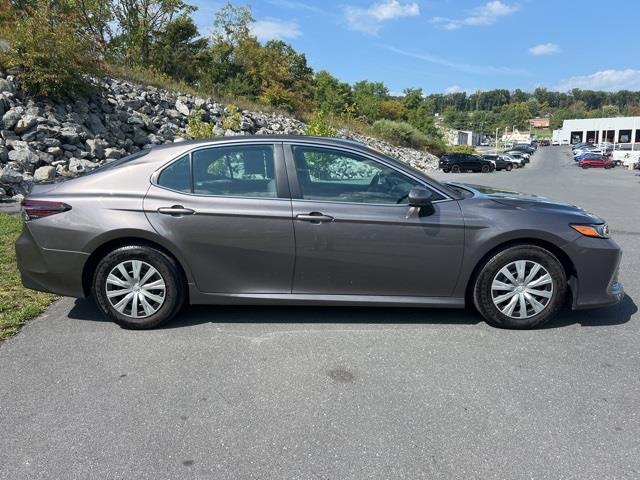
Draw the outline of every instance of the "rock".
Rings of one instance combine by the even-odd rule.
[[[22,107],[14,107],[8,111],[3,115],[2,120],[3,128],[7,130],[12,130],[14,127],[22,117],[24,110]]]
[[[45,151],[54,157],[59,157],[63,155],[63,151],[59,146],[56,146],[52,147],[48,147]]]
[[[15,87],[12,82],[8,81],[7,79],[1,78],[0,79],[0,92],[7,92],[14,93],[15,91]]]
[[[134,139],[132,139],[135,144],[139,146],[143,146],[149,142],[147,134],[140,128],[138,127],[134,127],[133,138]]]
[[[96,163],[83,159],[75,158],[71,158],[68,165],[68,170],[73,173],[83,173],[86,171],[98,167]]]
[[[25,115],[21,117],[19,121],[15,124],[14,130],[17,134],[21,134],[27,131],[36,125],[38,121],[37,117],[29,114],[25,114]]]
[[[105,133],[107,130],[102,121],[98,115],[94,113],[89,113],[85,122],[85,124],[93,134],[98,135]]]
[[[15,184],[19,183],[23,181],[23,174],[19,171],[12,168],[8,166],[0,169],[0,183],[5,184]]]
[[[41,182],[50,181],[54,180],[56,171],[55,167],[51,166],[44,166],[35,170],[33,178],[34,182]]]
[[[103,140],[99,139],[88,139],[85,143],[89,149],[89,153],[95,158],[100,159],[105,159],[105,148],[109,144]]]
[[[106,148],[105,151],[105,158],[108,160],[117,159],[121,158],[126,155],[126,151],[122,149],[116,148]]]
[[[76,128],[71,126],[66,126],[61,129],[59,133],[62,140],[63,141],[68,144],[73,144],[79,141],[80,136]]]
[[[253,121],[250,117],[246,116],[244,117],[243,117],[239,125],[240,130],[245,131],[249,131],[253,129],[254,127],[254,123]]]
[[[4,163],[8,161],[8,149],[4,146],[0,146],[0,162]]]
[[[39,157],[36,151],[33,150],[26,142],[22,141],[17,141],[12,144],[13,150],[9,151],[8,156],[9,161],[15,162],[21,165],[26,168],[29,168],[36,164],[39,160]]]
[[[189,116],[190,112],[189,107],[182,100],[178,99],[175,104],[175,109],[181,114],[185,116]]]
[[[0,198],[5,197],[3,196],[7,196],[7,191],[5,189],[1,188],[0,189]]]

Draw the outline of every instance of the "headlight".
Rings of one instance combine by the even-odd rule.
[[[610,238],[610,231],[607,223],[602,224],[571,224],[570,226],[575,230],[585,236],[595,238]]]

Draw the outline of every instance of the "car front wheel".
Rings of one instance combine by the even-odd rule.
[[[488,165],[483,165],[481,168],[481,172],[484,173],[489,173],[491,169]]]
[[[505,168],[506,170],[507,171],[511,171],[513,167],[512,164],[507,164]]]
[[[501,328],[524,329],[537,327],[549,321],[558,313],[565,299],[567,281],[563,267],[554,255],[541,247],[530,245],[524,245],[508,248],[495,254],[485,263],[476,280],[474,291],[474,302],[476,307],[490,325]]]
[[[454,173],[460,173],[461,170],[459,165],[453,165],[451,168],[451,172]]]
[[[92,292],[98,306],[106,316],[122,327],[134,329],[146,329],[156,327],[172,318],[182,306],[185,297],[184,284],[175,260],[159,250],[144,245],[130,245],[115,249],[106,255],[98,264],[94,275]]]

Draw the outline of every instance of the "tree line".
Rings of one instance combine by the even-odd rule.
[[[305,55],[283,41],[275,40],[260,42],[252,33],[253,16],[250,7],[227,3],[212,17],[212,35],[202,36],[192,18],[195,7],[181,0],[0,0],[0,66],[6,70],[18,72],[25,88],[35,94],[52,96],[80,93],[91,88],[91,79],[114,71],[142,73],[158,82],[176,82],[212,96],[244,99],[304,117],[315,111],[314,119],[327,119],[338,124],[354,126],[411,146],[442,150],[442,137],[436,125],[436,115],[447,127],[491,133],[497,128],[527,128],[531,117],[548,115],[554,128],[567,118],[640,114],[640,92],[623,91],[612,93],[577,89],[564,93],[538,88],[531,92],[501,89],[471,93],[427,93],[419,88],[406,88],[401,96],[394,96],[383,82],[364,80],[349,85],[326,71],[314,71],[308,64]]]

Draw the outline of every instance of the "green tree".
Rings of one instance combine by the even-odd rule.
[[[0,17],[2,32],[8,43],[8,48],[0,51],[0,64],[18,72],[25,88],[32,93],[42,95],[62,95],[86,90],[90,83],[89,76],[99,74],[100,65],[95,46],[82,32],[82,21],[73,1],[63,1],[34,0],[17,7],[5,2]]]
[[[154,40],[175,18],[193,13],[195,7],[188,5],[181,0],[113,0],[113,15],[118,27],[118,33],[113,39],[114,46],[121,57],[131,65],[148,65]]]

